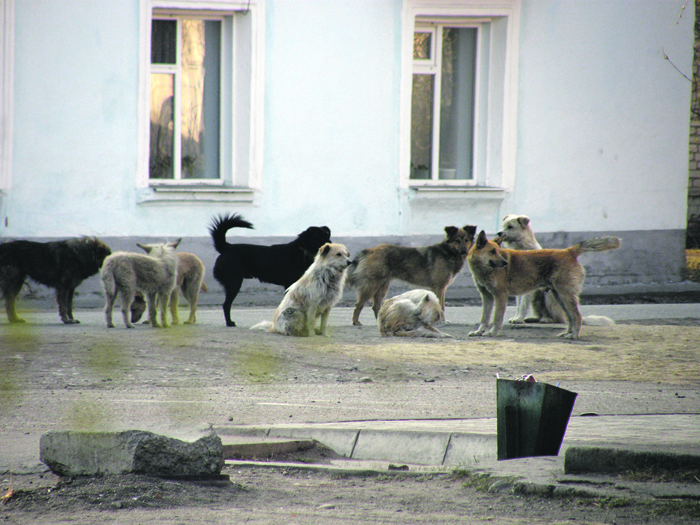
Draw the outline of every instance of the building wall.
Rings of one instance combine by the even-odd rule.
[[[88,234],[119,240],[127,247],[144,238],[187,237],[213,261],[206,225],[214,214],[226,211],[240,212],[257,227],[254,231],[232,232],[231,239],[284,242],[312,224],[326,224],[355,250],[386,240],[416,245],[440,240],[445,225],[475,224],[493,234],[506,213],[529,214],[542,244],[554,247],[605,232],[623,237],[621,252],[592,256],[586,262],[591,282],[661,282],[681,279],[684,262],[682,248],[687,212],[689,83],[663,58],[662,49],[683,72],[691,70],[694,14],[690,3],[682,17],[677,3],[657,0],[571,2],[555,0],[522,0],[520,7],[517,148],[514,191],[495,199],[475,199],[459,191],[425,199],[399,185],[402,0],[267,0],[265,10],[265,120],[262,189],[251,203],[139,204],[136,194],[139,18],[139,1],[97,2],[86,0],[14,0],[15,17],[13,170],[2,201],[7,224],[0,223],[2,238],[49,238]]]

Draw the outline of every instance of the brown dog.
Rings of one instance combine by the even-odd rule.
[[[446,290],[463,267],[468,252],[473,242],[476,226],[467,225],[462,228],[451,226],[445,227],[446,237],[439,243],[425,247],[407,247],[389,244],[382,244],[370,249],[363,250],[356,256],[347,272],[347,286],[359,292],[352,319],[354,325],[361,325],[359,318],[362,310],[367,301],[372,299],[376,319],[392,279],[398,279],[414,285],[426,287],[435,293],[439,300],[444,315]]]
[[[578,306],[578,299],[585,277],[585,270],[577,259],[579,255],[589,252],[599,252],[620,248],[621,240],[615,237],[602,237],[589,239],[566,249],[518,250],[502,249],[494,242],[487,239],[484,231],[481,231],[467,258],[469,267],[482,299],[482,314],[480,324],[477,330],[469,333],[470,336],[497,335],[502,326],[508,297],[522,295],[541,288],[549,288],[554,297],[566,313],[568,323],[567,330],[558,335],[571,339],[578,339],[582,322],[582,318]],[[493,318],[493,324],[489,330],[494,301],[496,307]]]

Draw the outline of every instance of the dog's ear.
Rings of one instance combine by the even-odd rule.
[[[137,243],[137,246],[141,248],[148,254],[152,251],[152,246],[148,245],[140,244],[142,243]]]
[[[320,227],[327,235],[330,240],[331,233],[331,230],[327,226],[324,226]]]
[[[485,231],[481,230],[477,238],[476,243],[476,249],[481,249],[487,244],[488,240],[486,237]]]
[[[182,238],[178,238],[177,240],[167,243],[167,246],[171,247],[173,249],[177,248],[180,243],[182,240]]]
[[[524,216],[518,216],[518,222],[520,223],[521,227],[525,228],[529,223],[530,222],[530,218],[527,216],[522,215]]]
[[[331,250],[331,245],[328,243],[327,243],[321,247],[320,252],[320,253],[322,257],[326,257]]]
[[[476,232],[477,226],[473,225],[466,225],[462,228],[467,234],[472,242],[473,240]]]
[[[444,229],[445,233],[446,231],[447,238],[451,238],[452,237],[457,233],[458,229],[454,226],[446,226]]]

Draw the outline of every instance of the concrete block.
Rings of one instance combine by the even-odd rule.
[[[187,442],[144,431],[130,430],[118,432],[53,431],[43,434],[40,441],[40,458],[55,474],[63,476],[89,476],[133,473],[164,477],[219,475],[224,464],[221,438],[212,433],[193,442]]]
[[[450,437],[449,433],[439,432],[418,432],[375,430],[361,430],[352,455],[352,459],[360,459],[402,462],[420,465],[442,465]]]
[[[497,439],[495,434],[478,434],[452,433],[445,456],[443,465],[450,466],[469,466],[481,462],[489,460],[495,460],[497,456]]]
[[[309,439],[313,439],[331,449],[338,454],[347,457],[351,457],[359,431],[355,429],[351,429],[300,427],[272,427],[268,435],[270,437],[279,437]]]

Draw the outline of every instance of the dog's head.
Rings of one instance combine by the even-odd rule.
[[[139,291],[137,291],[130,307],[131,315],[131,323],[137,323],[141,318],[147,307],[147,305],[143,293]]]
[[[86,238],[85,241],[90,248],[91,248],[93,261],[95,266],[97,269],[101,268],[106,257],[112,254],[110,247],[106,244],[95,237],[91,238]]]
[[[500,247],[496,242],[488,240],[483,229],[479,234],[474,244],[470,250],[468,257],[469,266],[474,270],[492,270],[505,267],[508,263],[507,259],[504,257]]]
[[[465,225],[464,227],[460,228],[452,226],[446,226],[444,230],[446,234],[446,236],[443,242],[449,249],[454,251],[463,257],[465,259],[473,243],[476,230],[476,226],[470,225]]]
[[[331,243],[326,243],[319,249],[315,258],[314,264],[316,264],[333,267],[339,271],[344,271],[351,263],[349,252],[345,246],[341,244]]]
[[[174,252],[177,247],[181,241],[181,238],[171,242],[160,244],[147,244],[137,243],[137,246],[144,250],[147,254],[151,256],[156,258],[161,257],[166,254]]]
[[[495,241],[499,243],[503,242],[518,243],[527,242],[534,238],[530,224],[530,219],[528,216],[522,215],[509,214],[504,217],[501,224],[500,230],[497,234],[497,238]]]
[[[421,300],[418,306],[419,309],[419,313],[418,317],[421,322],[429,326],[434,326],[437,322],[445,320],[440,303],[436,295],[432,292],[426,290],[425,296]]]
[[[311,259],[315,256],[319,249],[327,243],[331,243],[331,230],[326,226],[317,227],[313,226],[298,235],[297,240],[302,251]]]

